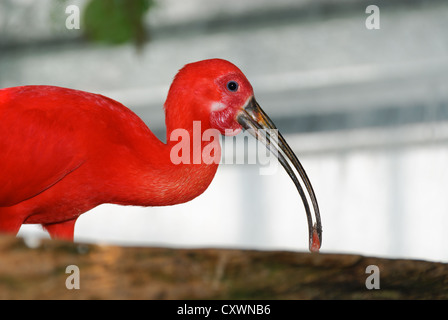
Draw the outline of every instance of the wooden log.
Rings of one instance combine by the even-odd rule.
[[[413,260],[389,259],[343,254],[317,254],[293,252],[217,249],[178,249],[143,247],[127,247],[85,244],[75,244],[43,239],[37,248],[29,248],[22,239],[8,236],[0,236],[0,299],[448,299],[448,264]],[[370,274],[365,272],[368,265],[377,265],[379,272],[379,289],[366,289],[366,280]],[[67,289],[66,280],[76,274],[65,271],[70,264],[79,267],[79,289]]]

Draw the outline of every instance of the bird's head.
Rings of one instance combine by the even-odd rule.
[[[178,125],[181,119],[176,118],[179,116],[191,122],[191,120],[200,120],[207,127],[219,130],[222,135],[235,135],[242,129],[241,125],[236,121],[236,117],[241,108],[253,95],[253,90],[251,85],[242,72],[234,65],[226,60],[218,59],[211,59],[188,64],[181,69],[176,76],[170,89],[170,93],[167,99],[173,98],[170,102],[170,108],[175,109],[178,116],[171,113],[169,118],[175,118]],[[168,112],[172,110],[165,110]]]
[[[307,214],[309,233],[309,247],[311,251],[319,251],[322,239],[322,232],[320,215],[316,197],[310,182],[301,164],[272,121],[260,107],[255,99],[252,86],[240,69],[228,61],[220,59],[211,59],[188,64],[182,68],[176,76],[171,86],[167,101],[165,105],[167,114],[167,128],[172,128],[171,123],[179,124],[185,121],[197,120],[207,124],[205,127],[216,129],[223,135],[234,135],[245,129],[257,139],[263,142],[276,156],[293,181],[302,199]],[[311,208],[314,212],[314,220],[311,212]],[[312,208],[308,205],[310,200],[312,204]],[[171,110],[167,109],[169,104]]]

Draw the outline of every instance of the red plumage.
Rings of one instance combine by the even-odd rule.
[[[276,128],[256,103],[250,83],[238,68],[226,60],[212,59],[186,65],[176,76],[170,88],[165,105],[167,132],[167,143],[160,141],[136,114],[118,102],[100,95],[76,90],[51,86],[26,86],[0,89],[0,231],[16,234],[23,223],[42,224],[53,237],[72,240],[76,219],[83,213],[103,203],[111,203],[124,205],[155,206],[178,204],[191,200],[202,193],[212,181],[218,166],[217,161],[209,163],[201,158],[198,164],[194,162],[174,164],[170,153],[177,141],[170,141],[171,134],[179,128],[194,138],[188,141],[191,150],[198,146],[194,141],[195,122],[200,124],[200,135],[210,129],[222,134],[235,134],[242,128]],[[199,141],[200,151],[212,149],[213,156],[220,157],[219,139],[209,138]],[[287,157],[292,159],[292,152],[286,143],[281,143]],[[311,188],[302,168],[300,175],[306,179],[307,189]],[[294,179],[288,164],[281,160],[290,175]],[[306,202],[307,216],[311,224],[309,209]],[[317,231],[320,239],[320,216]],[[311,189],[311,197],[316,204],[314,194]],[[296,186],[302,193],[301,188],[295,179]],[[297,158],[294,166],[299,166]]]

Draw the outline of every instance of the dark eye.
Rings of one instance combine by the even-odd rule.
[[[235,81],[229,81],[227,84],[227,89],[232,92],[236,92],[238,90],[239,86],[237,82]]]

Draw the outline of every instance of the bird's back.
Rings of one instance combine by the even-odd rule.
[[[161,143],[132,111],[116,101],[100,95],[64,88],[49,86],[26,86],[3,89],[0,90],[0,206],[11,206],[37,195],[55,184],[69,174],[89,162],[107,161],[107,157],[113,157],[116,152],[138,153],[139,145],[151,138],[156,146]]]

